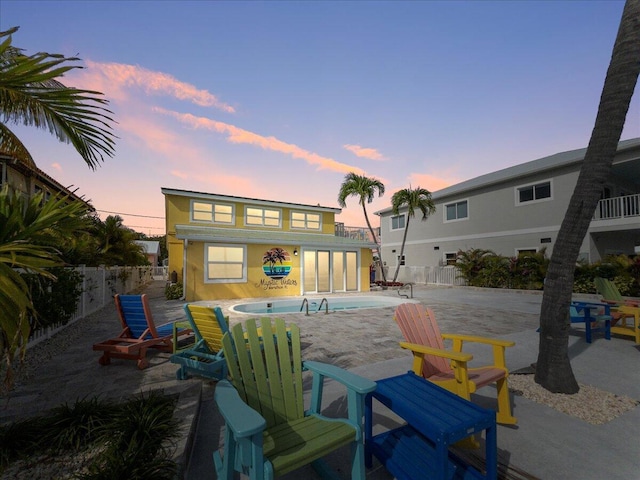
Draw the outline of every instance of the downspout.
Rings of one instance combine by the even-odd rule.
[[[185,301],[186,295],[186,291],[187,283],[186,281],[187,277],[186,272],[187,274],[187,254],[188,240],[184,238],[183,243],[184,241],[183,250],[183,270],[182,274],[183,282],[183,294],[180,300]]]

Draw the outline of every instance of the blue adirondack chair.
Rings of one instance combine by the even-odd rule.
[[[172,322],[156,327],[151,311],[147,295],[126,295],[116,294],[114,299],[122,330],[119,335],[93,345],[93,350],[103,352],[99,360],[100,365],[109,365],[112,358],[136,360],[138,368],[143,369],[149,365],[146,355],[148,349],[152,348],[167,352],[172,352],[174,348],[174,339],[179,340],[192,335],[192,331],[187,328],[175,330]]]
[[[364,401],[366,394],[375,390],[376,383],[334,366],[311,361],[301,362],[300,329],[295,325],[291,325],[288,333],[284,320],[261,319],[261,329],[252,318],[246,322],[244,332],[241,324],[235,324],[223,338],[223,349],[231,381],[223,380],[217,384],[214,397],[220,412],[225,420],[224,457],[220,450],[213,454],[218,479],[232,480],[237,470],[253,479],[271,479],[310,464],[324,476],[336,476],[321,458],[342,446],[351,445],[351,479],[365,479],[363,433]],[[321,414],[322,387],[325,377],[338,381],[346,387],[348,411],[348,418],[327,418]],[[304,411],[302,370],[312,371],[312,387],[310,408]],[[274,334],[262,336],[263,331]]]
[[[202,376],[216,380],[224,379],[227,374],[227,367],[223,357],[222,344],[222,337],[228,330],[227,321],[219,307],[211,307],[187,304],[183,307],[190,325],[195,335],[196,342],[194,346],[178,352],[171,356],[170,361],[181,366],[176,372],[177,380],[184,380],[190,375]]]
[[[610,305],[601,303],[589,302],[583,302],[575,301],[570,303],[570,319],[571,323],[585,323],[585,329],[586,343],[592,343],[592,333],[598,331],[604,331],[605,339],[610,340],[611,336],[611,322],[613,318],[610,312]]]

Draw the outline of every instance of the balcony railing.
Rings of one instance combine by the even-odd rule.
[[[617,219],[629,217],[636,217],[640,216],[640,194],[623,196],[605,199],[600,200],[596,208],[594,215],[594,220]]]
[[[335,223],[335,236],[360,240],[365,241],[373,241],[371,234],[368,227],[354,227],[346,226],[342,223]]]

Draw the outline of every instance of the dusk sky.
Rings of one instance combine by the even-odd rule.
[[[367,207],[369,214],[389,206],[393,192],[409,186],[437,190],[480,175],[559,152],[586,147],[590,137],[624,2],[616,0],[562,1],[270,1],[30,1],[0,0],[0,31],[19,26],[12,43],[29,54],[41,51],[81,57],[84,68],[62,78],[66,85],[103,91],[115,116],[116,154],[93,172],[71,146],[57,141],[48,131],[10,125],[27,146],[40,169],[92,202],[102,218],[117,212],[132,229],[151,235],[164,235],[164,187],[338,208],[337,195],[345,174],[352,171],[382,180],[387,192]],[[636,91],[621,139],[640,137],[640,93]],[[351,227],[366,225],[355,197],[336,219]]]

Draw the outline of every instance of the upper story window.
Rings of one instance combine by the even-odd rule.
[[[291,212],[291,229],[321,230],[321,215],[317,213],[297,212],[293,211],[295,212]]]
[[[403,213],[402,215],[392,216],[391,219],[391,230],[403,230],[405,227],[405,216]]]
[[[516,187],[516,205],[520,205],[526,203],[541,201],[551,199],[552,195],[551,181],[549,180],[543,182]]]
[[[468,200],[464,200],[462,201],[456,202],[445,205],[444,212],[444,221],[447,222],[461,220],[468,218]]]
[[[281,211],[278,210],[256,207],[245,207],[245,225],[254,226],[274,227],[281,228]]]
[[[233,205],[215,203],[211,202],[192,201],[191,216],[192,221],[201,222],[207,222],[231,225],[235,223],[234,209]]]

